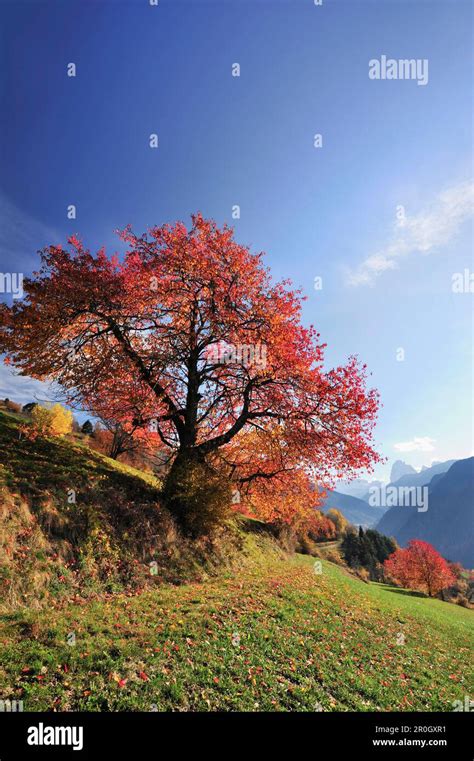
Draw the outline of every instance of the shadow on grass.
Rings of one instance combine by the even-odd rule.
[[[373,585],[378,587],[386,591],[406,596],[412,597],[416,597],[424,599],[429,599],[428,595],[422,592],[406,589],[394,587],[384,583],[380,582],[372,582]]]

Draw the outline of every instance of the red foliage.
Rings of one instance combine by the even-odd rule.
[[[0,305],[0,350],[25,374],[41,379],[52,378],[65,390],[67,400],[166,451],[171,459],[204,459],[224,473],[241,491],[243,505],[263,518],[289,521],[302,514],[309,515],[320,499],[312,484],[330,487],[338,477],[351,478],[360,468],[369,470],[380,458],[371,445],[378,404],[377,392],[366,388],[366,369],[352,356],[347,364],[325,372],[322,367],[324,346],[314,328],[301,325],[301,293],[291,289],[288,282],[273,283],[261,257],[233,241],[233,230],[217,225],[194,214],[190,231],[181,223],[152,228],[147,235],[137,236],[127,227],[120,235],[130,248],[121,263],[116,256],[108,258],[103,248],[94,257],[75,236],[69,239],[70,250],[54,245],[43,250],[41,270],[23,284],[27,298],[10,306]]]
[[[29,424],[23,423],[18,427],[19,434],[19,438],[24,438],[34,443],[39,436],[39,431]]]
[[[316,511],[316,520],[312,521],[309,527],[309,536],[316,541],[329,541],[337,538],[337,532],[334,523],[322,513],[318,510]]]
[[[397,583],[404,587],[425,592],[430,596],[434,596],[454,583],[456,578],[447,561],[429,543],[419,540],[411,540],[408,544],[406,549],[398,549],[384,562],[384,568],[387,574]]]

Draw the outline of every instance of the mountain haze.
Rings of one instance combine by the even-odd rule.
[[[340,493],[337,491],[331,491],[328,495],[322,509],[325,513],[329,509],[334,508],[339,510],[346,518],[351,523],[355,525],[361,525],[365,528],[373,528],[387,510],[383,507],[375,507],[371,506],[365,501],[352,496]]]
[[[422,484],[413,482],[416,477],[412,475],[407,475],[398,480],[397,485],[410,486],[428,485],[428,511],[419,513],[415,507],[399,506],[391,507],[383,516],[375,528],[382,533],[393,537],[403,546],[411,539],[420,539],[431,543],[446,559],[459,562],[469,568],[474,567],[474,531],[473,508],[474,482],[474,456],[463,460],[455,461],[445,473],[432,474],[432,470],[447,464],[443,463],[417,474],[419,480],[431,472],[432,477],[430,482]]]

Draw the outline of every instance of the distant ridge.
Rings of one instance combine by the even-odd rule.
[[[391,507],[383,516],[376,526],[377,530],[396,539],[402,547],[411,539],[420,539],[431,543],[446,559],[462,563],[465,567],[474,568],[474,457],[462,460],[454,461],[446,472],[432,472],[448,463],[440,463],[414,476],[409,474],[402,477],[396,484],[400,486],[428,486],[428,509],[425,513],[417,511],[416,507],[398,506]]]
[[[346,518],[351,523],[355,525],[361,525],[365,528],[369,528],[374,527],[386,511],[386,508],[370,506],[367,502],[356,497],[340,493],[337,491],[330,491],[322,508],[325,513],[329,509],[334,508],[339,510]]]
[[[391,480],[392,483],[398,486],[420,486],[427,485],[435,475],[441,474],[447,472],[452,465],[458,461],[454,460],[447,460],[449,461],[433,463],[433,465],[425,468],[418,472],[413,469],[413,472],[407,472],[402,475],[396,480]]]

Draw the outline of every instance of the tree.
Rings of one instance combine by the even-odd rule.
[[[383,564],[385,561],[397,548],[396,542],[392,539],[373,529],[367,529],[365,536],[366,540],[370,542],[373,549],[373,552],[378,562],[379,563]]]
[[[43,436],[59,436],[64,435],[72,430],[72,423],[73,417],[72,412],[66,409],[59,404],[55,404],[49,408],[38,405],[33,409],[31,415],[32,425],[36,433]]]
[[[327,515],[323,514],[320,510],[315,510],[315,519],[309,526],[308,537],[316,542],[321,542],[333,540],[336,538],[336,527],[334,523]]]
[[[345,533],[350,524],[349,522],[341,512],[334,508],[332,508],[327,511],[326,516],[329,520],[331,520],[335,527],[337,536],[342,537]]]
[[[34,408],[38,406],[39,405],[35,402],[31,402],[26,404],[22,406],[22,412],[26,414],[31,415],[32,412]]]
[[[354,529],[348,530],[341,544],[342,555],[350,567],[362,567],[368,570],[371,579],[376,580],[381,577],[381,565],[396,549],[396,545],[393,540],[372,529],[365,530],[360,526],[357,535]]]
[[[93,437],[98,443],[100,448],[112,459],[117,459],[123,454],[131,454],[146,449],[143,438],[135,438],[134,434],[139,426],[124,426],[121,422],[104,419],[101,426],[97,426],[93,431]]]
[[[90,436],[93,432],[94,429],[92,424],[90,420],[86,420],[83,424],[81,428],[82,433]]]
[[[429,543],[419,540],[411,540],[408,544],[406,549],[398,549],[384,562],[384,568],[389,577],[404,587],[424,592],[432,597],[453,584],[456,578],[447,561]]]
[[[289,521],[298,511],[312,509],[317,501],[312,482],[330,487],[338,477],[350,478],[361,468],[370,469],[380,458],[371,445],[378,404],[378,392],[367,389],[367,370],[352,356],[345,365],[327,371],[323,369],[324,347],[315,328],[301,325],[302,296],[286,282],[273,283],[259,256],[233,241],[233,231],[194,214],[190,231],[181,223],[152,228],[148,233],[137,237],[128,226],[120,235],[129,247],[122,262],[101,250],[94,257],[75,236],[69,239],[69,249],[53,245],[43,250],[41,271],[24,281],[25,300],[0,306],[0,349],[22,373],[39,379],[54,378],[64,392],[70,406],[77,405],[103,419],[118,421],[126,431],[136,427],[134,435],[156,441],[168,451],[169,467],[163,490],[164,501],[185,525],[188,507],[181,482],[186,471],[218,476],[240,489],[244,505],[270,519],[280,516]]]
[[[345,562],[351,567],[361,566],[359,552],[359,538],[354,530],[349,530],[346,534],[341,544],[341,549]]]

